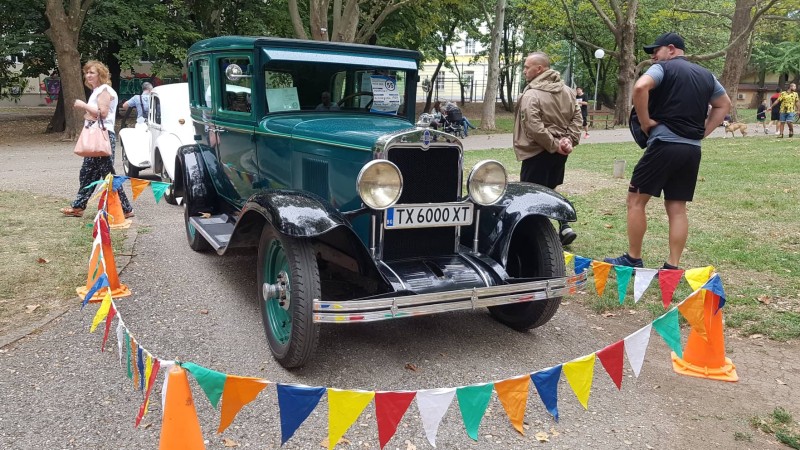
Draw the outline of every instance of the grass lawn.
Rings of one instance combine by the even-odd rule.
[[[800,222],[797,217],[800,200],[800,140],[759,139],[712,139],[704,142],[702,163],[694,202],[689,204],[690,234],[681,264],[684,269],[713,265],[720,274],[727,294],[726,326],[737,328],[745,335],[761,334],[780,341],[800,337]],[[581,144],[569,158],[565,184],[560,188],[575,205],[579,219],[574,227],[579,236],[570,249],[573,253],[598,260],[606,256],[617,256],[627,249],[625,196],[630,175],[642,152],[634,144]],[[648,207],[649,227],[644,244],[644,260],[647,267],[660,267],[668,255],[667,222],[661,199],[653,199]],[[468,170],[479,160],[492,158],[503,162],[513,180],[518,180],[520,167],[511,149],[467,152],[465,166]],[[586,295],[591,307],[597,311],[632,307],[632,285],[629,290],[625,305],[619,306],[614,280],[610,280],[604,296]],[[655,313],[662,310],[659,289],[653,284],[639,303]],[[614,159],[627,160],[625,179],[611,178]],[[684,299],[691,290],[683,281],[674,297],[675,301]]]

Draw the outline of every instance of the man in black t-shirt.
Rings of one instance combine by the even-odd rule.
[[[584,132],[584,138],[589,138],[587,117],[588,115],[588,103],[586,99],[586,96],[581,87],[576,87],[576,103],[577,107],[580,107],[582,118],[583,120],[582,125]]]

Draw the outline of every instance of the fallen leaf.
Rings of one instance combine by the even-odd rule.
[[[604,330],[604,328],[603,327],[595,326],[591,326],[592,329],[600,331]]]
[[[200,217],[205,218],[209,218],[211,217],[211,213],[200,213]]]
[[[418,366],[412,363],[406,363],[405,365],[405,369],[416,372],[417,371],[419,370]]]
[[[545,442],[549,442],[549,437],[547,433],[546,432],[540,431],[535,434],[534,437],[541,443]]]
[[[554,437],[559,436],[560,433],[553,427],[551,427],[550,432],[550,434]]]
[[[210,312],[206,309],[202,309],[198,312],[200,312],[200,314],[207,314]]]
[[[776,382],[780,385],[786,385],[786,383],[779,379],[776,379]]]
[[[405,442],[406,446],[406,450],[416,450],[417,448],[415,445],[410,442],[410,440],[406,440]]]
[[[616,315],[616,314],[609,312],[607,312],[601,315],[606,318],[615,317]]]
[[[37,260],[38,263],[43,264],[49,263],[49,260],[48,260],[44,258],[39,257]]]
[[[31,313],[33,312],[41,306],[40,304],[35,304],[37,305],[27,305],[26,307],[27,313]]]
[[[763,338],[763,335],[761,334],[753,334],[748,337],[751,339],[758,339]]]
[[[629,310],[628,313],[630,315],[635,315],[636,313],[636,311],[634,310]]]
[[[783,190],[784,193],[788,193],[791,192],[791,189],[787,189],[789,188]]]
[[[613,215],[613,212],[608,210],[602,211],[601,215],[609,216]]]
[[[351,444],[351,441],[343,437],[342,438],[341,437],[335,445],[344,444],[348,445]],[[319,445],[324,448],[328,448],[329,440],[330,439],[326,438],[321,441]]]
[[[603,226],[608,229],[614,228],[613,227],[613,225],[609,224],[604,224]]]
[[[231,439],[227,438],[223,438],[222,443],[225,447],[239,447],[240,445],[239,443]]]
[[[768,296],[764,294],[757,296],[757,300],[762,303],[768,305],[771,303],[771,297]]]

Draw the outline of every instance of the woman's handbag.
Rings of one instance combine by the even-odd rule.
[[[101,119],[83,128],[74,148],[74,152],[77,156],[84,157],[111,157],[111,148],[108,130],[105,127]]]

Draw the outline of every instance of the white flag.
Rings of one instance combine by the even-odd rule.
[[[122,360],[122,348],[124,340],[124,327],[123,322],[120,318],[116,330],[116,334],[118,342],[118,346],[119,362],[121,366]]]
[[[171,360],[159,360],[159,370],[165,372],[164,380],[161,393],[162,401],[162,415],[165,408],[166,394],[167,394],[169,375],[169,369],[176,363]]]
[[[635,303],[639,301],[644,292],[649,286],[653,278],[658,273],[658,269],[652,269],[636,268],[634,277],[634,299]]]
[[[651,323],[625,338],[624,342],[626,354],[636,377],[639,376],[649,342],[652,327],[652,323]]]
[[[417,392],[416,399],[427,438],[433,447],[436,447],[435,441],[439,426],[456,393],[456,388],[441,388],[439,389],[421,390]]]

